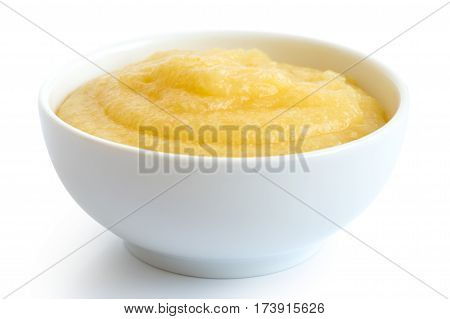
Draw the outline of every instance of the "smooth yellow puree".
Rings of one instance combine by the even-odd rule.
[[[93,135],[120,143],[166,152],[214,156],[245,156],[278,155],[324,148],[355,140],[383,126],[387,120],[379,103],[347,78],[329,70],[325,71],[275,62],[262,52],[255,49],[248,50],[238,49],[230,50],[212,49],[203,51],[184,51],[176,50],[156,53],[142,61],[128,66],[114,73],[114,77],[105,75],[91,81],[71,93],[57,110],[57,114],[62,120],[79,129]]]

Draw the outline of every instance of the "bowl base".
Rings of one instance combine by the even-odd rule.
[[[146,249],[125,241],[125,245],[132,255],[144,262],[152,266],[160,269],[178,274],[195,277],[217,279],[230,279],[245,278],[265,275],[281,271],[295,266],[309,258],[319,250],[320,245],[309,246],[287,254],[275,255],[257,258],[239,259],[218,259],[190,258],[179,256],[168,255]]]

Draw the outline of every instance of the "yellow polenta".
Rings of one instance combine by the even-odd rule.
[[[105,75],[88,82],[71,93],[57,110],[57,115],[63,120],[73,126],[92,135],[120,143],[166,152],[214,156],[248,156],[277,155],[321,149],[355,140],[381,127],[386,121],[385,115],[379,103],[347,78],[329,70],[325,71],[275,62],[262,52],[256,49],[247,50],[239,49],[228,50],[212,49],[201,51],[187,51],[177,50],[154,53],[146,59],[118,70],[111,75]]]

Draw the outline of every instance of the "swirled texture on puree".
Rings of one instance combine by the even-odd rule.
[[[176,50],[156,53],[144,60],[114,72],[116,78],[106,75],[96,78],[71,93],[57,110],[57,114],[62,120],[79,129],[93,135],[120,143],[166,152],[214,156],[244,156],[277,155],[315,150],[348,142],[360,138],[385,124],[385,115],[379,103],[347,78],[329,70],[325,71],[275,62],[262,52],[256,49],[247,50],[239,49],[228,50],[212,49],[203,51],[186,51]]]

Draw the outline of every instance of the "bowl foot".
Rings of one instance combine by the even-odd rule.
[[[257,258],[239,259],[222,259],[192,258],[164,254],[146,249],[125,241],[125,245],[132,255],[144,262],[154,267],[171,272],[183,275],[205,278],[225,279],[242,278],[260,276],[281,271],[292,267],[302,262],[310,257],[319,250],[320,245],[311,246],[285,254]]]

